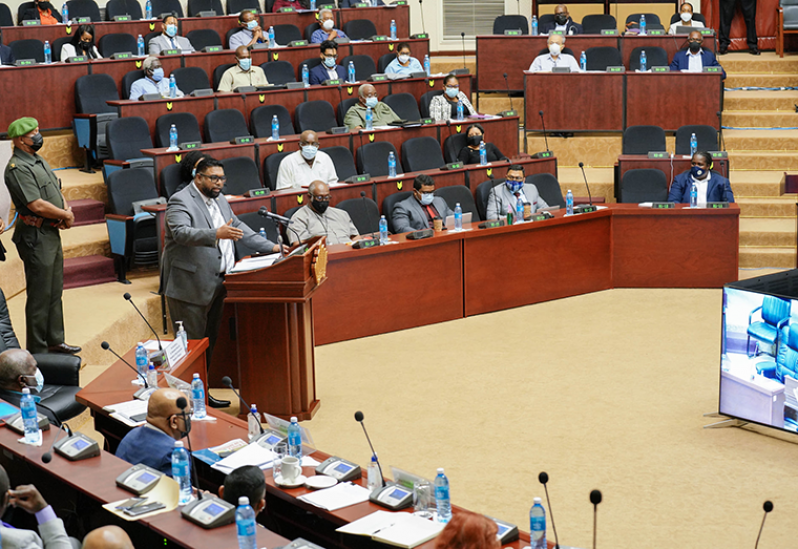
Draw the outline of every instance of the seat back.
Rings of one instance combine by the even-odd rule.
[[[9,6],[3,3],[0,3],[0,27],[9,27],[14,26],[14,22],[12,14]]]
[[[306,26],[304,30],[304,39],[310,43],[311,43],[312,36],[315,31],[321,28],[318,22],[314,22]]]
[[[262,187],[258,167],[254,160],[248,157],[233,157],[220,160],[224,168],[227,179],[223,189],[224,195],[242,195],[249,190]]]
[[[598,14],[591,15],[586,15],[582,20],[583,30],[584,34],[601,34],[602,29],[603,30],[617,29],[617,23],[614,17],[610,15]]]
[[[72,39],[71,35],[57,38],[53,41],[51,47],[52,57],[54,62],[61,61],[61,50],[64,44],[69,43]]]
[[[278,60],[280,61],[275,61],[263,63],[260,67],[262,68],[269,83],[281,85],[297,81],[293,65],[288,61]]]
[[[127,117],[113,120],[106,126],[106,140],[109,152],[109,158],[117,160],[125,160],[142,157],[141,149],[154,148],[147,123],[142,117]]]
[[[393,233],[395,232],[393,220],[393,211],[396,204],[412,195],[412,192],[406,191],[391,194],[385,197],[382,206],[382,211],[386,218],[389,232]]]
[[[26,1],[19,4],[17,11],[17,24],[22,25],[23,17],[26,11],[34,7],[34,1]]]
[[[550,206],[558,206],[565,209],[565,201],[563,197],[561,187],[555,176],[549,173],[538,173],[526,177],[526,182],[535,185],[540,197]]]
[[[173,14],[179,18],[183,18],[184,14],[180,0],[151,0],[152,11],[154,18],[162,19],[162,15],[168,13]]]
[[[236,65],[233,63],[226,63],[228,64],[223,64],[216,67],[213,72],[213,87],[214,91],[218,91],[219,84],[224,73],[230,68]]]
[[[662,66],[667,67],[669,64],[667,51],[664,48],[655,46],[650,46],[648,47],[637,47],[633,49],[630,55],[629,70],[634,71],[640,69],[640,54],[642,51],[646,51],[647,63],[647,69],[657,66]]]
[[[178,132],[178,144],[190,142],[202,142],[202,138],[198,122],[194,114],[187,112],[176,112],[166,114],[159,117],[156,121],[155,133],[156,137],[156,145],[159,147],[169,147],[169,134],[172,125],[175,125]]]
[[[189,17],[198,17],[201,12],[206,11],[214,11],[217,16],[225,15],[221,0],[188,0],[187,9]]]
[[[798,30],[798,4],[791,5],[783,5],[782,10],[784,23],[783,28],[785,30]]]
[[[351,60],[354,64],[357,81],[365,81],[377,72],[376,66],[372,57],[365,55],[351,55],[343,58],[340,62],[341,66],[348,70],[348,65]]]
[[[296,75],[296,81],[301,81],[302,77],[301,73],[303,64],[308,66],[308,71],[310,71],[315,67],[321,64],[321,60],[318,56],[313,58],[308,58],[297,64]]]
[[[377,73],[385,73],[387,67],[396,57],[396,55],[392,53],[388,53],[381,56],[380,57],[377,64]]]
[[[633,169],[625,172],[621,181],[620,196],[619,202],[623,203],[662,202],[667,201],[668,195],[668,183],[665,175],[660,169]]]
[[[618,66],[623,65],[622,58],[619,50],[614,47],[591,47],[586,50],[587,66],[587,71],[603,71],[609,66]]]
[[[365,19],[355,19],[345,23],[342,30],[351,40],[361,40],[370,38],[373,36],[378,34],[375,24],[371,20]]]
[[[650,151],[666,151],[666,136],[664,130],[658,126],[644,125],[638,125],[636,126],[630,126],[624,130],[623,137],[622,154],[637,155],[645,155]]]
[[[244,117],[241,111],[237,109],[221,109],[207,112],[204,123],[204,129],[207,142],[211,143],[224,142],[229,142],[238,137],[249,135],[249,131],[246,124]]]
[[[363,197],[345,200],[337,204],[336,207],[347,212],[350,216],[360,235],[379,233],[379,227],[380,213],[377,204],[370,198]]]
[[[282,151],[284,152],[274,153],[270,155],[264,160],[263,167],[264,186],[268,187],[272,191],[276,190],[277,178],[279,170],[279,166],[285,156],[290,154],[294,151]]]
[[[239,220],[245,224],[256,233],[259,233],[260,229],[263,228],[268,239],[272,242],[277,242],[278,238],[278,228],[274,221],[261,215],[257,212],[247,212],[237,216]],[[236,243],[237,253],[242,257],[256,253],[257,250],[248,247],[240,241]]]
[[[360,174],[369,174],[373,177],[383,176],[387,176],[389,172],[388,167],[388,156],[392,151],[397,159],[397,168],[399,157],[393,144],[389,142],[374,142],[362,145],[356,151],[356,159],[357,169]]]
[[[437,95],[443,94],[443,90],[435,90],[424,93],[419,100],[420,113],[423,118],[429,118],[429,109],[432,99]]]
[[[101,22],[102,20],[99,8],[97,4],[94,0],[68,0],[67,5],[70,19],[75,20],[82,18],[89,17],[92,22]],[[132,53],[136,53],[134,49]],[[59,9],[57,6],[55,9]]]
[[[554,22],[554,15],[555,14],[552,13],[548,14],[543,14],[539,16],[538,21],[539,28],[541,28],[551,22]]]
[[[106,20],[111,21],[113,20],[115,16],[130,16],[132,20],[141,20],[143,16],[141,4],[135,0],[109,0],[106,4]]]
[[[256,10],[259,14],[261,11],[260,0],[227,0],[227,14],[232,15],[237,14],[245,10]]]
[[[402,119],[410,121],[420,120],[421,116],[416,99],[411,93],[398,93],[384,96],[381,100],[393,109],[396,114]]]
[[[413,172],[441,168],[445,163],[440,146],[437,139],[427,136],[408,139],[401,145],[402,159],[402,164],[405,172]]]
[[[791,320],[789,325],[783,327],[780,331],[779,339],[777,340],[778,350],[776,357],[777,371],[777,379],[783,383],[786,375],[798,380],[798,322]]]
[[[574,52],[571,48],[567,47],[563,47],[561,51],[564,54],[570,55],[576,59],[578,59]],[[544,55],[549,53],[549,49],[547,48],[543,48],[537,53],[538,57],[540,55]]]
[[[343,126],[344,119],[349,109],[353,106],[358,103],[359,100],[358,97],[351,97],[345,99],[339,103],[336,110],[337,114],[338,123]]]
[[[790,315],[791,304],[789,300],[787,300],[773,296],[764,296],[761,313],[763,321],[775,327],[780,321],[789,317]]]
[[[275,41],[278,45],[287,45],[293,41],[302,40],[302,33],[296,25],[290,24],[277,24],[279,25],[274,25]]]
[[[117,108],[107,105],[107,101],[120,99],[116,83],[110,75],[101,73],[82,76],[76,82],[75,87],[76,109],[78,113],[88,114],[117,113]]]
[[[699,21],[706,26],[706,20],[704,15],[699,13],[693,13],[692,20]],[[680,20],[681,17],[679,13],[676,13],[671,16],[670,25]]]
[[[123,76],[121,83],[121,93],[122,99],[129,99],[130,91],[132,84],[136,81],[144,77],[144,71],[140,69],[138,70],[130,71]]]
[[[482,219],[487,219],[487,203],[490,193],[494,186],[504,183],[504,179],[490,179],[479,184],[476,189],[475,198],[477,209]]]
[[[329,155],[335,167],[336,173],[340,181],[343,181],[350,177],[357,175],[357,172],[352,154],[348,147],[340,146],[334,146],[321,149],[321,150]]]
[[[264,3],[264,13],[272,13],[275,0],[265,0]]]
[[[332,105],[329,102],[320,100],[308,101],[300,104],[296,107],[295,116],[296,128],[300,133],[309,130],[323,132],[337,126],[335,115]]]
[[[660,19],[658,15],[653,13],[634,13],[627,16],[626,20],[626,24],[633,23],[639,24],[639,20],[641,15],[645,15],[647,27],[652,24],[661,25]]]
[[[481,217],[476,206],[474,198],[469,188],[462,185],[455,185],[453,186],[441,187],[436,189],[434,194],[444,199],[451,210],[454,211],[456,205],[459,203],[463,213],[472,213],[472,222],[481,221]]]
[[[37,63],[44,63],[44,44],[41,40],[35,39],[22,39],[13,41],[8,44],[12,51],[16,60],[29,59],[35,59]]]
[[[126,33],[112,33],[100,37],[97,46],[100,53],[105,59],[117,53],[130,53],[135,55],[137,52],[137,39],[131,35]]]
[[[171,164],[162,169],[160,176],[160,187],[161,195],[169,199],[177,190],[179,186],[183,183],[182,174],[182,165],[178,163],[176,164]],[[116,170],[120,172],[124,170]]]
[[[198,89],[210,89],[211,87],[208,77],[204,69],[197,67],[184,67],[173,70],[171,74],[174,75],[177,86],[184,94],[188,95]]]
[[[212,29],[195,29],[187,33],[186,37],[189,41],[196,51],[202,51],[205,47],[212,46],[223,46],[222,41],[220,36],[216,30]]]
[[[123,170],[117,170],[109,174],[107,180],[107,190],[109,213],[118,215],[133,216],[133,202],[158,198],[158,194],[154,180],[152,170],[145,168],[132,168]]]
[[[290,114],[283,105],[276,104],[258,107],[251,112],[250,127],[254,136],[258,138],[266,138],[271,137],[271,126],[273,116],[277,115],[280,127],[279,132],[280,136],[285,136],[294,135],[295,131],[293,125]]]
[[[520,30],[525,35],[529,35],[529,26],[526,16],[522,15],[501,15],[494,20],[493,29],[493,35],[503,35],[506,30]]]
[[[458,161],[458,157],[459,151],[463,149],[467,144],[467,137],[465,133],[457,133],[451,135],[444,140],[443,149],[445,159],[447,163]]]
[[[704,125],[686,125],[677,129],[675,136],[675,154],[680,155],[686,155],[690,154],[690,140],[692,133],[696,133],[697,142],[699,151],[706,151],[719,150],[718,139],[718,132],[712,126]]]

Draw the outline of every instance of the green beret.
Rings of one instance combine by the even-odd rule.
[[[24,117],[14,121],[9,125],[7,133],[9,138],[14,138],[22,136],[37,128],[39,125],[38,121],[34,118],[30,117]]]

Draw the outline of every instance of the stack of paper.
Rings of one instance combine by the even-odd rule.
[[[229,272],[232,273],[247,272],[271,266],[280,256],[279,254],[270,254],[263,256],[246,258],[238,262]]]
[[[223,473],[228,474],[239,467],[246,465],[253,465],[264,469],[270,466],[276,455],[270,450],[258,444],[250,444],[236,451],[227,457],[211,466]]]
[[[147,411],[148,402],[140,400],[134,400],[106,406],[103,409],[110,412],[110,417],[116,419],[129,426],[134,427],[145,424],[145,420],[137,421],[130,419],[134,416],[146,415]]]
[[[399,512],[377,511],[336,530],[340,532],[368,536],[377,541],[407,549],[411,549],[434,538],[442,531],[444,524],[425,519],[406,512]]]
[[[344,482],[330,488],[324,489],[309,493],[297,498],[325,510],[333,511],[356,504],[368,501],[370,493],[368,489],[350,482]]]

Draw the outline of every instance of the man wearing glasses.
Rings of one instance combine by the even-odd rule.
[[[299,150],[284,157],[280,163],[276,184],[276,190],[292,188],[297,189],[308,186],[314,181],[318,180],[332,185],[338,182],[338,177],[332,160],[328,154],[319,150],[319,143],[316,132],[307,130],[300,135]]]
[[[320,85],[327,80],[334,80],[339,79],[343,81],[347,78],[346,69],[337,63],[338,55],[338,51],[337,44],[331,40],[324,40],[320,46],[320,54],[321,64],[314,67],[310,70],[309,77],[309,83],[311,86]]]
[[[531,204],[531,214],[549,206],[543,198],[539,196],[538,190],[534,184],[525,183],[525,175],[523,165],[511,165],[505,177],[505,184],[498,184],[492,188],[487,200],[487,220],[493,220],[505,216],[509,210],[515,214],[517,201],[521,198],[524,204]]]
[[[346,244],[360,235],[347,211],[329,206],[331,197],[329,186],[321,181],[313,181],[308,188],[309,203],[295,212],[291,219],[292,223],[291,227],[297,232],[288,231],[290,242],[294,244],[308,239],[315,236],[327,236],[327,244]]]
[[[225,275],[234,266],[236,259],[235,241],[240,241],[249,248],[265,253],[279,252],[279,245],[264,239],[237,218],[221,192],[226,181],[223,165],[213,157],[200,160],[192,183],[171,197],[167,206],[161,277],[160,294],[165,295],[172,322],[182,321],[189,339],[210,338],[206,364],[211,365],[212,354],[219,328],[226,291],[223,284]],[[208,395],[209,404],[214,407],[227,407],[229,402],[218,400]]]

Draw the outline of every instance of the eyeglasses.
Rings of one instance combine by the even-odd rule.
[[[703,40],[688,40],[688,43],[693,44],[702,44]]]
[[[459,85],[446,85],[445,87],[448,89],[459,89]]]
[[[304,147],[309,146],[313,147],[317,149],[319,148],[319,144],[317,143],[312,143],[300,142],[300,147]]]
[[[220,182],[224,184],[227,180],[226,176],[211,175],[203,174],[198,174],[215,184]]]
[[[322,202],[330,202],[332,196],[328,195],[324,196],[319,196],[311,194],[310,193],[311,198],[317,201]]]

